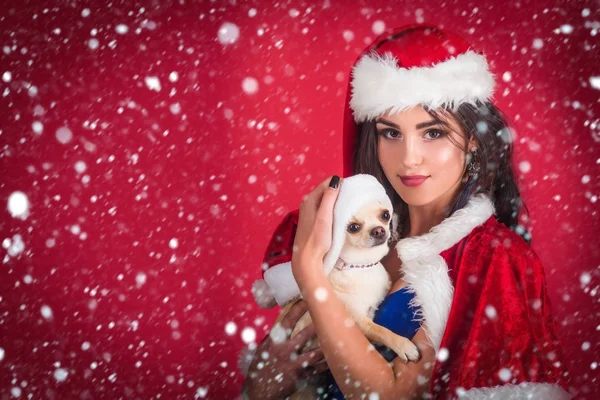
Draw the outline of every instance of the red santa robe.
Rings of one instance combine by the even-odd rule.
[[[542,266],[536,254],[521,237],[495,220],[493,203],[486,196],[480,195],[472,198],[465,208],[457,211],[425,235],[400,240],[396,246],[407,286],[415,295],[413,302],[420,310],[422,325],[437,352],[437,359],[433,369],[430,389],[433,399],[568,399],[567,372],[561,348],[556,335]],[[289,261],[298,217],[297,211],[289,214],[278,227],[267,249],[264,262],[270,266]]]

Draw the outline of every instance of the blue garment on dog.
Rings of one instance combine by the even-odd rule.
[[[374,322],[389,329],[398,335],[412,339],[420,327],[420,323],[417,320],[416,314],[417,309],[409,305],[414,297],[414,293],[409,292],[405,287],[388,295],[380,305],[374,316]],[[328,377],[327,394],[320,397],[324,399],[343,400],[344,398],[330,371],[327,371]],[[388,362],[397,357],[396,353],[387,347],[382,345],[375,345],[376,348]]]

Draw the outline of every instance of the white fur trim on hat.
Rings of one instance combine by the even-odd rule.
[[[393,114],[416,105],[425,105],[434,109],[444,106],[454,110],[462,103],[475,104],[478,100],[483,102],[490,99],[494,89],[494,77],[484,56],[472,51],[468,51],[457,56],[429,67],[420,67],[406,68],[398,67],[396,58],[388,52],[381,56],[376,54],[366,55],[360,59],[353,69],[352,78],[352,95],[350,103],[356,123],[367,121],[388,112]]]
[[[334,208],[332,245],[323,260],[324,270],[327,275],[330,273],[339,257],[345,241],[346,226],[356,212],[369,203],[378,203],[388,208],[392,215],[393,208],[385,189],[373,175],[359,174],[343,179]],[[266,286],[259,280],[253,286],[253,293],[258,304],[269,304],[271,294],[281,307],[291,300],[300,296],[300,290],[294,278],[291,267],[291,262],[286,262],[267,269],[264,274],[264,280]]]
[[[463,208],[455,212],[425,235],[400,240],[396,246],[397,251],[402,263],[402,269],[408,290],[416,295],[410,303],[420,311],[416,312],[424,323],[424,330],[438,352],[446,325],[452,303],[454,290],[448,274],[448,266],[440,253],[452,247],[469,234],[473,229],[487,221],[494,213],[494,205],[488,197],[483,195],[478,195],[471,198],[468,204]]]
[[[557,385],[546,383],[539,383],[526,382],[516,385],[509,384],[486,388],[475,388],[465,391],[457,391],[458,398],[468,400],[488,400],[495,399],[518,400],[533,399],[556,400],[567,400],[573,398],[564,389]]]

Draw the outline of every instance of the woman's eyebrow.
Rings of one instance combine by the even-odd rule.
[[[396,129],[400,130],[400,127],[396,124],[392,122],[386,120],[382,118],[378,118],[376,121],[376,123],[380,123],[386,125],[387,125]]]
[[[432,126],[439,125],[443,125],[448,126],[448,124],[444,121],[435,119],[430,121],[420,123],[416,125],[416,129],[423,129]]]
[[[429,121],[420,123],[416,125],[416,129],[423,129],[432,126],[439,125],[443,125],[448,126],[448,124],[444,121],[436,119]],[[382,118],[379,118],[374,122],[383,124],[394,128],[400,130],[400,126],[390,121],[386,120]]]

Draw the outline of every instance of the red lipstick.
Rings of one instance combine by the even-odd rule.
[[[418,186],[422,184],[428,177],[429,176],[415,175],[411,175],[407,176],[400,176],[400,178],[402,182],[405,186]]]

